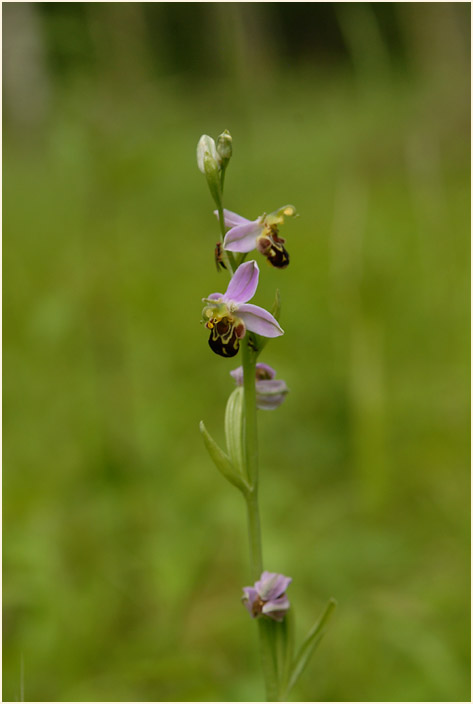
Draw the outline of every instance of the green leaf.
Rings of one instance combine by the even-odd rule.
[[[278,701],[278,666],[276,654],[275,630],[276,622],[266,617],[258,618],[258,624],[261,643],[262,666],[265,673],[265,678],[267,689],[267,695],[268,701]]]
[[[279,689],[280,701],[287,690],[294,654],[294,610],[292,606],[287,612],[282,622],[278,624],[278,660],[279,664],[278,668],[279,676]]]
[[[317,646],[325,633],[326,626],[331,615],[336,607],[337,603],[334,599],[330,599],[326,607],[319,620],[317,621],[309,632],[300,649],[294,661],[291,671],[289,682],[285,693],[286,697],[295,684],[304,670]]]
[[[200,431],[203,437],[206,448],[215,465],[224,477],[245,494],[249,491],[249,487],[247,483],[235,469],[227,454],[223,451],[207,431],[202,420],[200,423]]]
[[[243,478],[245,475],[245,469],[243,440],[243,430],[244,424],[243,420],[244,408],[243,400],[244,396],[243,386],[238,386],[231,394],[228,400],[225,413],[225,432],[228,455],[234,467]]]

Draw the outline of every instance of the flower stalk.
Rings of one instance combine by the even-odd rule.
[[[222,259],[225,266],[230,273],[232,276],[236,268],[235,259],[233,253],[222,247]],[[225,235],[225,229],[224,212],[221,199],[220,200],[217,209],[218,215],[221,238],[223,242]],[[221,188],[223,191],[223,186],[225,170],[222,170],[221,181]]]
[[[285,334],[279,323],[280,297],[277,290],[272,312],[250,302],[257,291],[260,272],[256,260],[245,261],[247,254],[254,250],[276,269],[285,269],[289,264],[289,255],[285,247],[285,240],[279,236],[279,228],[287,217],[297,217],[295,206],[287,205],[251,221],[223,207],[223,189],[226,170],[232,155],[232,137],[226,129],[215,141],[207,135],[202,135],[197,148],[197,163],[206,180],[215,203],[220,232],[220,240],[215,249],[215,260],[231,277],[225,293],[213,293],[203,300],[202,320],[210,335],[208,342],[212,351],[224,358],[237,356],[241,348],[241,366],[230,372],[236,384],[228,400],[225,415],[226,451],[219,447],[201,421],[200,429],[209,455],[224,478],[241,491],[246,503],[251,575],[254,585],[243,588],[242,602],[253,619],[257,620],[261,658],[267,701],[285,701],[323,635],[335,602],[331,600],[323,615],[310,631],[295,657],[294,652],[293,610],[285,591],[293,579],[280,573],[264,571],[259,504],[259,473],[257,409],[274,410],[282,404],[289,390],[284,380],[276,378],[276,371],[266,363],[256,361],[268,340]]]
[[[245,415],[244,436],[246,464],[249,481],[255,496],[257,496],[258,484],[258,451],[257,428],[256,401],[256,355],[249,345],[249,338],[246,337],[242,346],[242,358],[244,389],[244,411]],[[255,577],[258,578],[261,573],[261,569]]]
[[[256,353],[250,348],[248,335],[242,345],[242,358],[244,389],[244,433],[243,437],[246,465],[246,470],[250,488],[245,496],[247,508],[248,528],[252,579],[258,580],[263,570],[263,561],[260,518],[258,496],[259,482],[256,392]],[[278,701],[278,688],[277,665],[275,657],[274,642],[271,638],[270,625],[263,619],[259,619],[258,626],[262,667],[265,683],[267,701]]]

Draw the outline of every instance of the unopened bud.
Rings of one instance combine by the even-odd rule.
[[[228,163],[232,155],[232,138],[228,130],[224,130],[224,132],[217,138],[217,142],[216,147],[218,153],[224,166]]]
[[[219,170],[221,159],[216,148],[215,142],[209,135],[202,135],[197,146],[197,162],[199,170],[204,174],[208,173],[207,169],[212,170]]]
[[[221,199],[220,176],[220,167],[214,157],[207,153],[205,153],[203,160],[203,172],[206,177],[210,192],[218,208],[221,208]]]

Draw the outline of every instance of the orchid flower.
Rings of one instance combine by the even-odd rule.
[[[224,217],[225,225],[230,228],[227,233],[224,240],[224,249],[234,252],[249,252],[256,249],[267,258],[270,263],[275,267],[283,269],[289,265],[289,255],[284,246],[286,240],[278,236],[278,226],[283,224],[285,217],[297,216],[296,209],[291,205],[286,205],[268,215],[264,214],[255,220],[251,221],[231,211],[224,209]]]
[[[276,319],[266,310],[258,306],[247,303],[254,295],[257,288],[259,276],[259,269],[256,261],[250,261],[239,266],[232,277],[225,293],[214,293],[202,300],[206,305],[203,311],[203,319],[207,328],[211,331],[209,342],[211,349],[218,354],[225,357],[231,357],[237,354],[240,341],[245,335],[247,330],[269,338],[280,336],[283,332]]]
[[[256,363],[256,404],[259,409],[268,410],[273,410],[280,406],[284,400],[288,390],[285,380],[275,379],[276,371],[268,365],[263,363]],[[244,377],[242,365],[229,373],[235,379],[237,386],[242,386]]]
[[[292,581],[292,579],[281,574],[264,571],[261,576],[260,580],[256,582],[253,587],[244,587],[242,600],[245,606],[253,618],[265,615],[277,621],[281,622],[290,606],[290,603],[285,593],[286,589]]]

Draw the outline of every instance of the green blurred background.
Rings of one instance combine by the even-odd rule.
[[[223,413],[235,364],[212,354],[200,322],[202,297],[225,286],[226,274],[216,272],[212,253],[218,233],[205,180],[196,167],[195,148],[200,135],[232,131],[235,152],[226,177],[225,206],[250,218],[293,202],[302,216],[283,227],[292,264],[281,273],[260,262],[263,275],[254,303],[270,306],[276,286],[282,290],[284,337],[267,346],[264,356],[292,391],[278,412],[260,414],[263,531],[266,567],[294,576],[290,591],[300,639],[332,595],[340,602],[330,630],[293,694],[293,699],[336,701],[469,700],[469,206],[470,6],[466,3],[195,3],[5,3],[3,7],[4,152],[4,583],[4,700],[260,700],[264,695],[254,626],[239,602],[242,586],[249,583],[245,511],[240,495],[215,472],[197,431],[200,419],[223,442]]]

